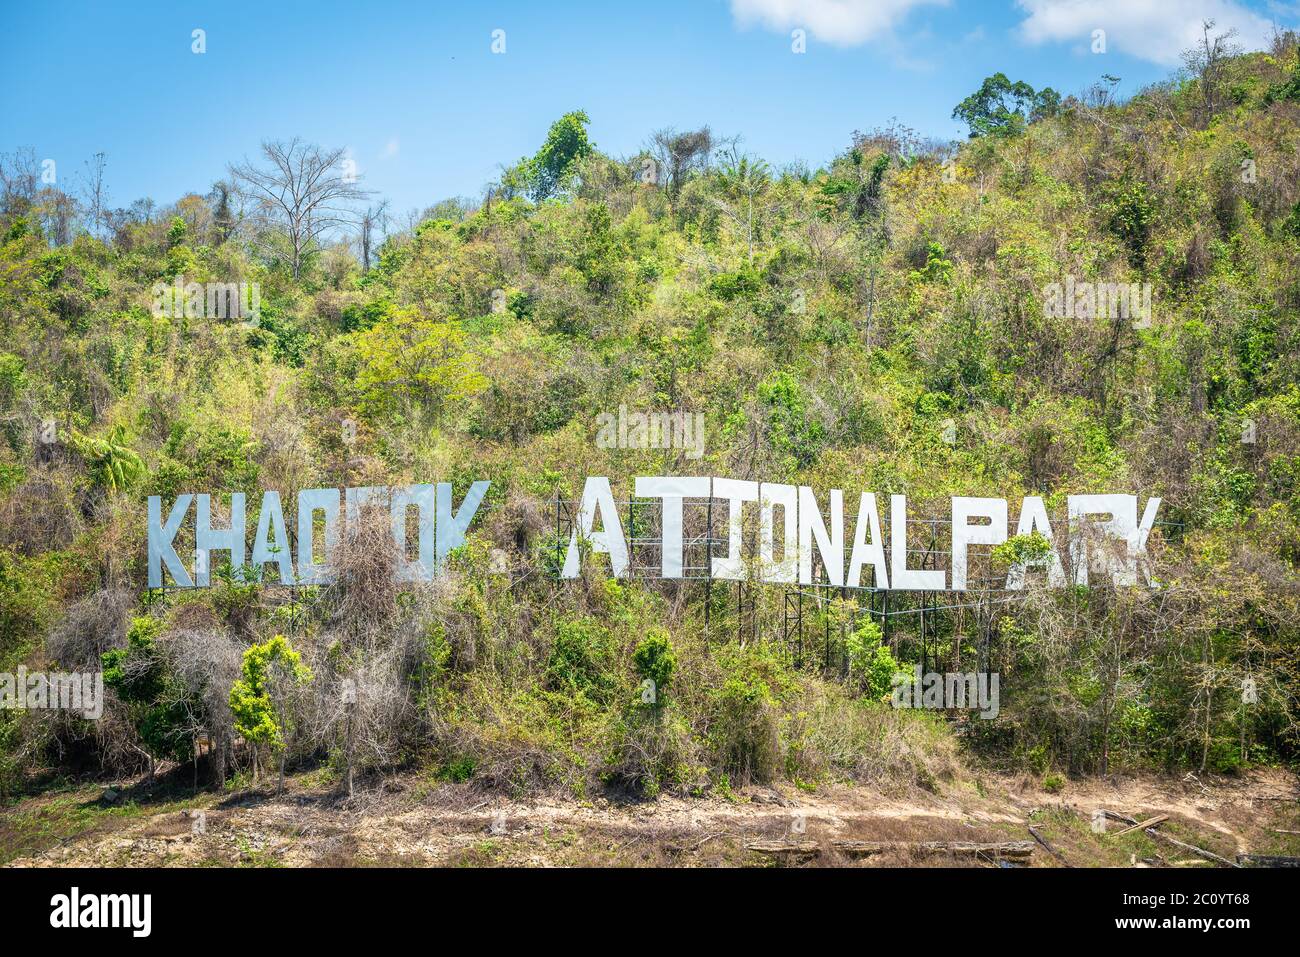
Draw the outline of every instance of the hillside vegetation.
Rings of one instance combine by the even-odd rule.
[[[340,782],[401,767],[513,789],[699,793],[782,779],[810,789],[830,780],[933,785],[972,757],[1045,775],[1140,768],[1226,772],[1296,756],[1300,651],[1300,69],[1293,36],[1271,52],[1234,57],[1114,103],[1108,87],[1026,106],[1019,123],[973,99],[978,135],[959,145],[925,144],[902,126],[860,134],[823,167],[775,169],[705,131],[659,135],[643,156],[611,158],[589,140],[586,114],[561,117],[537,153],[508,168],[481,200],[437,202],[402,228],[363,230],[364,243],[298,237],[254,212],[243,165],[210,194],[124,210],[80,209],[20,155],[6,160],[0,259],[0,669],[105,670],[109,704],[97,723],[53,711],[0,711],[0,791],[17,792],[60,774],[142,771],[151,761],[189,761],[200,746],[214,779],[315,765]],[[988,722],[890,708],[888,677],[920,660],[915,640],[889,643],[868,623],[845,636],[846,669],[821,670],[780,644],[780,595],[759,595],[757,635],[737,637],[733,594],[718,588],[707,626],[700,586],[614,581],[593,560],[578,581],[556,581],[550,501],[578,498],[585,475],[608,475],[621,499],[636,475],[703,474],[908,495],[922,512],[954,495],[1043,496],[1055,516],[1070,493],[1131,492],[1165,501],[1150,547],[1158,588],[1030,588],[1021,602],[997,606],[988,661],[1002,674],[1001,715]],[[151,594],[145,587],[146,496],[245,491],[253,529],[262,490],[448,481],[461,493],[479,478],[493,482],[475,533],[434,585],[396,587],[385,573],[385,532],[366,523],[340,547],[334,583],[292,593],[216,568],[212,588]],[[680,449],[607,449],[596,443],[597,416],[620,408],[701,412],[707,441],[698,460]],[[257,323],[157,314],[152,286],[175,281],[260,284]],[[1043,303],[1065,281],[1151,284],[1151,318],[1053,316]],[[971,667],[979,625],[954,614],[931,640],[955,670]],[[639,691],[648,676],[660,691],[652,704]]]

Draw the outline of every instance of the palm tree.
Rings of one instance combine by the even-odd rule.
[[[741,222],[739,207],[743,204],[749,264],[753,263],[753,245],[755,203],[770,186],[769,167],[761,160],[753,160],[745,156],[735,157],[717,173],[717,184],[725,199],[714,202],[737,223]]]
[[[105,438],[91,438],[75,431],[71,435],[71,443],[75,451],[86,461],[95,484],[104,487],[111,492],[124,491],[145,475],[147,470],[142,458],[127,445],[127,435],[124,427],[119,425],[112,428]]]

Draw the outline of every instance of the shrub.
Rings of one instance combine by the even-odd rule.
[[[594,700],[605,700],[613,684],[613,649],[611,636],[606,628],[592,619],[573,619],[560,622],[556,628],[554,641],[546,669],[547,688],[583,694]]]
[[[636,647],[633,657],[633,662],[637,673],[643,682],[651,682],[652,699],[649,703],[657,707],[662,707],[677,663],[667,632],[661,629],[653,629]]]
[[[715,770],[727,774],[733,783],[742,786],[752,781],[767,782],[775,778],[783,765],[779,729],[781,700],[791,690],[793,681],[787,667],[767,645],[751,644],[743,648],[730,646],[719,652],[720,680],[710,692],[709,743]]]

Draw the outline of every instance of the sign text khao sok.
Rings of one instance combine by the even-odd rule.
[[[684,504],[722,503],[717,544],[706,573],[715,579],[814,584],[814,554],[820,559],[819,584],[849,588],[870,587],[906,591],[968,590],[968,547],[1002,545],[1010,535],[1042,535],[1049,547],[1044,554],[1009,569],[1006,588],[1023,589],[1029,565],[1043,569],[1051,586],[1068,584],[1059,544],[1042,497],[1023,497],[1013,534],[1007,498],[952,496],[949,568],[909,568],[907,497],[888,495],[888,539],[876,494],[861,492],[855,516],[846,515],[844,491],[832,488],[820,502],[812,487],[710,477],[650,476],[635,478],[634,497],[638,502],[659,503],[661,577],[683,578]],[[280,493],[264,491],[249,558],[244,494],[231,493],[227,526],[214,529],[209,494],[180,494],[164,519],[161,497],[148,498],[148,586],[164,587],[164,568],[174,588],[204,587],[210,583],[212,552],[220,552],[250,580],[264,580],[265,566],[273,564],[283,584],[316,585],[330,580],[330,559],[344,524],[356,520],[368,506],[388,510],[396,549],[395,577],[400,581],[430,581],[440,574],[449,553],[463,543],[491,483],[478,480],[456,504],[450,482],[383,487],[304,489],[297,494],[295,550],[292,554]],[[1089,566],[1100,564],[1116,585],[1136,585],[1161,500],[1152,496],[1139,516],[1137,496],[1124,494],[1068,495],[1065,531],[1074,584],[1088,585]],[[611,573],[620,578],[629,575],[629,547],[619,508],[607,477],[588,477],[585,482],[562,565],[561,578],[577,578],[582,562],[595,553],[607,556]],[[194,574],[182,563],[175,544],[193,506]],[[757,562],[745,561],[746,516],[757,545]]]

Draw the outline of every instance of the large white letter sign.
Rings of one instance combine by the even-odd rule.
[[[1042,559],[1015,564],[1009,569],[1006,589],[1019,590],[1024,588],[1028,567],[1047,567],[1047,583],[1053,588],[1064,587],[1066,580],[1064,569],[1054,541],[1053,533],[1042,496],[1028,496],[1023,501],[1016,533],[1017,537],[1031,535],[1036,531],[1046,539],[1050,546],[1050,552]]]
[[[392,488],[390,501],[390,518],[398,566],[397,579],[402,582],[419,581],[427,582],[433,580],[435,573],[435,486],[431,484],[416,484]],[[407,513],[412,506],[417,509],[418,558],[415,563],[407,560]]]
[[[798,520],[797,509],[798,489],[793,485],[761,483],[760,488],[760,578],[765,583],[792,583],[796,581],[798,569]],[[778,562],[774,557],[774,505],[782,508],[784,529],[782,558]]]
[[[907,564],[907,556],[906,495],[891,495],[891,510],[890,539],[892,566],[891,571],[891,588],[895,590],[945,590],[945,574],[943,570],[928,570],[908,569]]]
[[[1143,515],[1130,550],[1133,556],[1135,565],[1140,565],[1144,577],[1152,584],[1152,577],[1146,563],[1146,545],[1155,521],[1161,501],[1157,496],[1148,499]]]
[[[720,478],[713,478],[713,494],[715,498],[728,500],[728,554],[724,557],[718,556],[712,557],[712,574],[714,578],[729,580],[744,580],[748,575],[744,565],[742,537],[743,533],[742,511],[744,503],[758,501],[759,487],[758,482]]]
[[[593,552],[609,554],[612,575],[616,578],[625,577],[628,567],[628,551],[618,512],[607,477],[588,477],[585,483],[577,520],[577,526],[572,533],[561,575],[562,579],[578,577],[580,560],[579,537],[589,542]],[[602,525],[602,531],[593,531],[598,510]]]
[[[861,583],[861,574],[864,564],[871,564],[874,569],[873,588],[888,589],[889,583],[881,527],[875,493],[861,493],[854,543],[851,555],[847,580],[848,587],[857,588]],[[869,533],[870,541],[866,541]]]
[[[252,555],[251,566],[255,575],[259,575],[266,564],[274,561],[277,565],[280,583],[291,585],[295,583],[285,520],[283,514],[279,491],[265,491],[259,511],[258,523]],[[273,541],[268,539],[268,534],[273,535]]]
[[[954,497],[951,502],[952,512],[952,527],[951,590],[966,591],[968,565],[967,546],[972,544],[997,545],[1007,541],[1008,507],[1005,498]],[[984,517],[990,519],[990,525],[969,525],[970,517]]]
[[[473,483],[467,492],[458,511],[452,515],[452,485],[448,483],[437,483],[435,541],[435,567],[440,570],[450,551],[464,544],[466,532],[490,485],[489,481],[478,481]]]
[[[802,584],[812,584],[812,544],[814,536],[827,574],[829,584],[837,588],[844,584],[844,552],[843,495],[841,489],[832,489],[830,493],[831,529],[828,533],[811,487],[799,486],[798,522],[799,526],[799,579]]]
[[[355,525],[360,519],[363,511],[371,506],[382,506],[388,504],[390,492],[388,486],[346,487],[344,498],[344,512],[347,525]],[[355,528],[347,534],[355,534]]]
[[[297,504],[298,536],[297,547],[298,583],[306,585],[324,584],[328,579],[328,563],[338,542],[340,510],[340,493],[338,488],[300,489]],[[324,555],[320,564],[315,563],[315,514],[319,511],[324,513]]]
[[[210,583],[211,560],[209,555],[213,551],[229,551],[231,570],[241,569],[245,563],[245,497],[243,493],[231,493],[231,524],[228,529],[214,530],[211,526],[211,504],[209,494],[196,495],[196,529],[195,536],[197,564],[195,580],[197,587],[207,587]]]
[[[152,495],[147,500],[148,516],[147,524],[148,534],[147,571],[148,588],[163,588],[162,569],[164,564],[178,586],[186,588],[193,587],[193,582],[175,550],[173,542],[188,511],[193,495],[185,494],[177,498],[164,525],[161,518],[161,497]]]
[[[1103,542],[1103,565],[1115,585],[1131,585],[1136,583],[1136,571],[1131,550],[1135,542],[1138,529],[1136,495],[1111,494],[1069,496],[1067,502],[1068,518],[1071,531],[1071,557],[1076,585],[1087,586],[1092,558],[1089,542],[1089,532],[1095,528],[1111,541],[1107,547]],[[1089,521],[1090,516],[1108,516],[1104,521]],[[1123,554],[1116,555],[1113,549],[1121,549]]]
[[[662,532],[661,536],[662,578],[681,578],[683,569],[683,498],[709,498],[711,494],[711,479],[707,477],[678,477],[656,476],[652,477],[638,477],[635,482],[635,493],[638,498],[662,498],[661,521]]]

